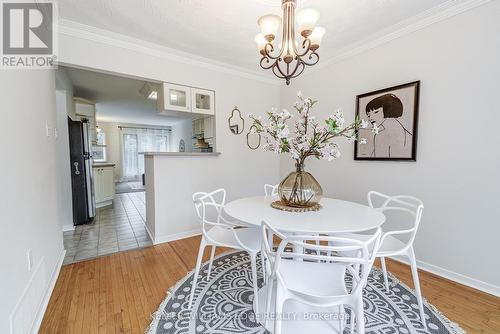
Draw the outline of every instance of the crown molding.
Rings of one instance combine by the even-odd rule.
[[[305,76],[309,75],[325,68],[333,64],[340,62],[367,51],[427,27],[492,1],[493,0],[468,0],[460,2],[457,0],[449,0],[444,3],[398,23],[368,37],[363,40],[341,49],[338,54],[319,63],[303,74]]]
[[[255,71],[210,59],[199,56],[160,45],[106,30],[64,19],[60,19],[58,23],[58,33],[70,37],[83,39],[107,45],[137,52],[189,65],[197,66],[202,68],[237,76],[274,85],[281,85],[281,81],[265,74],[259,71]]]

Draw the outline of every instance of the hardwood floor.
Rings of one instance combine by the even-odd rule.
[[[63,266],[41,326],[40,333],[143,333],[151,321],[150,317],[164,298],[167,290],[194,268],[199,241],[199,237],[194,237],[152,247],[115,254],[83,262]],[[500,333],[500,299],[441,278],[421,270],[420,275],[423,295],[451,320],[457,322],[466,331],[472,333]],[[406,265],[388,260],[388,270],[412,288],[410,271]],[[208,248],[205,252],[205,259],[209,257]],[[226,250],[218,249],[218,254]]]

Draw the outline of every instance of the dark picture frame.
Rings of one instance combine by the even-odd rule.
[[[372,132],[371,126],[367,129],[360,129],[359,138],[365,138],[368,142],[364,144],[359,140],[354,143],[354,160],[363,161],[404,161],[415,162],[417,154],[418,128],[418,124],[420,89],[420,80],[408,83],[399,85],[359,95],[356,98],[356,116],[371,123],[372,122],[379,121],[377,125],[383,130],[377,134]],[[396,131],[389,131],[389,124],[395,124]],[[391,122],[384,127],[386,121]],[[377,142],[377,136],[382,139]],[[392,151],[393,156],[391,156],[391,148],[394,147]],[[407,142],[411,139],[411,143]],[[383,137],[379,136],[381,133]],[[387,129],[385,133],[383,131]]]

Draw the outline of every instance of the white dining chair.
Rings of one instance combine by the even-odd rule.
[[[271,197],[278,196],[278,190],[279,184],[273,185],[269,184],[265,184],[264,187],[264,193],[266,197]]]
[[[267,258],[272,265],[271,275],[268,284],[268,292],[266,304],[266,319],[270,319],[271,303],[275,299],[274,312],[274,334],[281,334],[282,318],[285,302],[296,302],[317,308],[336,309],[339,315],[344,315],[344,306],[348,306],[351,310],[351,328],[356,320],[357,334],[364,334],[364,316],[362,291],[367,281],[380,242],[381,230],[377,229],[366,241],[328,236],[297,235],[289,236],[280,233],[264,221],[262,227],[263,241],[270,231],[282,240],[277,250],[273,249],[273,244],[266,243],[264,248]],[[347,272],[352,276],[352,289],[348,291],[345,282]],[[293,246],[292,249],[301,248],[306,252],[285,251],[286,246]],[[343,320],[340,316],[337,328],[341,334],[343,330]],[[342,252],[352,252],[354,256],[341,256]],[[306,242],[308,241],[320,241],[320,245]],[[295,261],[298,257],[303,261]]]
[[[226,194],[225,189],[219,189],[209,193],[203,192],[197,192],[192,196],[197,214],[201,224],[202,230],[202,236],[200,244],[189,302],[189,307],[191,308],[197,285],[198,278],[205,247],[212,246],[212,248],[207,275],[208,280],[211,275],[211,269],[216,247],[226,247],[239,250],[244,250],[250,255],[254,295],[254,299],[257,300],[258,283],[257,268],[257,256],[262,247],[260,227],[244,227],[241,223],[228,220],[223,215],[223,209],[225,204]]]
[[[417,299],[421,321],[426,328],[426,322],[418,274],[418,270],[413,245],[421,219],[424,207],[423,202],[419,199],[412,196],[403,195],[391,196],[374,191],[370,191],[367,196],[369,206],[382,211],[387,215],[391,212],[402,213],[407,217],[398,216],[397,222],[401,224],[401,219],[409,219],[409,227],[402,229],[388,229],[384,228],[392,221],[386,221],[383,226],[383,231],[380,248],[375,256],[380,258],[384,281],[387,292],[390,290],[385,260],[386,257],[405,256],[409,259],[413,281]],[[361,234],[346,233],[335,235],[339,237],[354,238],[362,240],[366,240],[368,236]],[[406,236],[407,241],[402,241],[394,236]],[[378,206],[375,202],[379,202]]]

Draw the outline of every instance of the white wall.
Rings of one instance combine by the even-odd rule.
[[[316,113],[319,118],[325,117],[340,106],[348,117],[354,118],[355,95],[416,80],[421,80],[420,116],[418,134],[417,163],[391,162],[357,162],[353,160],[353,145],[342,144],[343,157],[334,163],[307,161],[306,168],[318,178],[328,196],[364,202],[367,191],[374,189],[391,194],[410,194],[421,198],[426,206],[416,242],[417,257],[425,267],[500,295],[500,270],[497,265],[499,252],[498,239],[500,232],[500,198],[498,194],[500,162],[498,128],[500,121],[500,40],[498,36],[500,29],[500,0],[488,4],[393,41],[348,59],[303,76],[281,91],[282,106],[292,106],[297,89],[320,100]],[[282,159],[280,175],[284,175],[292,168],[287,159]]]
[[[41,320],[44,299],[55,270],[61,264],[63,252],[61,217],[58,203],[59,181],[58,138],[54,138],[54,129],[57,123],[55,108],[55,79],[53,71],[37,70],[3,70],[0,76],[0,108],[2,115],[3,128],[0,132],[0,142],[2,157],[0,168],[0,182],[2,186],[0,196],[1,213],[0,254],[2,270],[0,277],[0,333],[8,333],[11,314],[19,316],[17,325],[28,331],[32,324]],[[32,249],[33,267],[29,272],[27,250]],[[48,125],[50,136],[46,137],[46,124]],[[33,279],[33,284],[29,285],[30,279]]]
[[[73,94],[74,96],[73,88],[73,84],[70,79],[65,68],[61,67],[56,70],[56,90],[62,90],[66,92],[66,111],[69,117],[73,119],[75,118],[75,106],[73,100]]]
[[[70,166],[69,136],[68,127],[68,117],[74,117],[75,113],[73,99],[73,87],[64,69],[63,68],[56,70],[56,112],[57,142],[57,148],[58,154],[57,156],[60,178],[58,194],[59,211],[61,215],[62,230],[74,230],[73,222],[72,201],[71,175]]]

